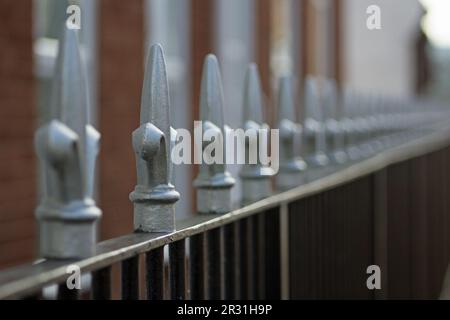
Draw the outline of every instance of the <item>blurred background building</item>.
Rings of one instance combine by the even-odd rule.
[[[145,53],[150,43],[160,42],[164,47],[167,58],[172,104],[172,119],[174,127],[192,129],[194,120],[198,119],[200,79],[204,55],[211,52],[217,54],[221,64],[226,103],[225,120],[232,128],[241,126],[241,110],[244,73],[247,64],[254,61],[259,64],[265,96],[265,109],[267,121],[272,124],[275,111],[276,82],[281,75],[293,73],[297,76],[300,114],[302,81],[307,73],[335,78],[341,86],[349,86],[369,92],[374,91],[400,95],[425,94],[449,98],[450,72],[450,30],[448,19],[450,7],[447,1],[387,0],[208,0],[80,0],[71,2],[81,6],[81,26],[80,37],[88,79],[92,121],[102,134],[97,200],[104,213],[100,225],[102,240],[130,232],[132,228],[132,204],[127,197],[136,182],[134,154],[131,145],[131,133],[138,125],[140,98]],[[35,259],[36,233],[34,211],[39,195],[39,188],[33,144],[34,129],[48,116],[49,90],[60,27],[67,17],[65,0],[0,0],[0,268]],[[177,216],[181,218],[194,213],[195,203],[191,182],[196,170],[190,166],[177,166],[174,183],[183,196],[177,205]],[[371,5],[378,5],[381,15],[381,30],[368,30],[366,23],[369,16],[366,10]],[[233,190],[236,198],[240,193],[239,186]],[[236,176],[238,168],[232,166],[231,171]]]

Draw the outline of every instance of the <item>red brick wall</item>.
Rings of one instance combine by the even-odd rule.
[[[140,101],[144,62],[144,9],[142,0],[133,0],[126,3],[122,0],[101,0],[100,5],[99,55],[100,71],[99,87],[100,91],[99,129],[102,135],[100,158],[100,205],[103,211],[103,216],[101,224],[101,239],[107,239],[133,231],[133,207],[128,197],[136,183],[136,174],[134,154],[131,143],[131,134],[139,125]]]
[[[36,238],[34,211],[36,195],[36,181],[35,176],[36,162],[34,157],[33,136],[35,127],[34,82],[32,64],[32,0],[0,0],[0,7],[0,268],[27,261],[34,257]]]

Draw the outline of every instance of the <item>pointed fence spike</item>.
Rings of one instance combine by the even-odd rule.
[[[324,117],[320,104],[320,100],[318,83],[318,79],[311,76],[307,76],[304,81],[305,85],[304,93],[305,95],[305,119],[312,119],[318,121],[322,121]]]
[[[278,190],[287,190],[300,185],[304,182],[305,176],[306,164],[300,156],[296,155],[295,149],[296,136],[301,135],[302,133],[301,126],[295,122],[295,108],[293,82],[293,78],[290,76],[285,76],[280,78],[278,99],[278,125],[280,137],[280,166],[279,171],[276,177],[276,185]]]
[[[373,129],[374,149],[378,152],[382,151],[384,148],[383,140],[381,139],[382,133],[383,120],[379,113],[379,107],[381,104],[381,95],[379,94],[374,94],[372,101],[370,114],[371,112],[371,121]]]
[[[95,173],[95,164],[99,146],[100,135],[93,126],[87,122],[88,106],[88,100],[84,69],[80,56],[77,31],[65,28],[59,42],[59,50],[53,85],[50,112],[50,121],[38,129],[35,138],[35,145],[42,172],[41,176],[43,180],[43,195],[40,203],[36,211],[36,216],[39,221],[40,235],[40,255],[45,258],[80,258],[87,257],[95,253],[96,235],[96,223],[102,213],[92,198]]]
[[[216,213],[221,214],[231,211],[231,189],[235,183],[235,180],[227,170],[225,162],[226,154],[225,135],[226,135],[224,123],[223,110],[224,103],[222,82],[217,58],[213,55],[209,54],[204,61],[201,85],[200,104],[200,110],[201,124],[200,126],[202,142],[205,135],[214,137],[214,142],[206,143],[201,143],[201,157],[204,158],[208,150],[214,150],[214,156],[218,158],[218,161],[214,161],[212,154],[206,155],[207,159],[203,159],[199,169],[198,175],[193,184],[197,190],[197,205],[199,213]],[[214,147],[210,147],[214,143]]]
[[[308,165],[308,179],[315,179],[329,163],[329,159],[327,155],[327,148],[323,109],[319,94],[318,79],[308,76],[305,80],[305,117],[304,121],[305,153],[306,151],[305,159]]]
[[[170,126],[170,102],[165,60],[162,48],[158,43],[150,48],[148,55],[142,92],[140,127],[135,130],[132,136],[133,148],[135,152],[137,169],[137,184],[134,190],[130,195],[130,199],[134,204],[134,229],[142,232],[171,232],[175,230],[175,210],[174,206],[180,196],[171,183],[171,177],[172,163],[170,158],[174,133]]]
[[[354,119],[356,128],[357,135],[357,139],[362,158],[366,158],[372,155],[374,152],[373,148],[370,142],[370,125],[368,120],[367,109],[367,105],[368,97],[367,93],[363,92],[357,92],[357,102],[355,110],[355,115],[356,115]]]
[[[260,77],[257,65],[255,63],[251,63],[247,69],[245,81],[243,110],[244,122],[249,121],[253,121],[261,125],[263,122],[263,109],[262,94]]]
[[[356,102],[354,89],[349,87],[345,87],[343,91],[343,109],[344,117],[342,120],[343,124],[344,122],[345,134],[346,152],[350,161],[356,161],[362,158],[362,154],[359,148],[357,136],[358,136],[357,128],[357,124],[354,119],[355,115],[355,108]]]
[[[271,194],[271,183],[270,179],[273,174],[273,170],[269,167],[261,163],[260,152],[260,144],[268,142],[268,127],[263,121],[263,116],[262,93],[258,69],[256,64],[253,63],[248,66],[244,86],[243,118],[244,120],[243,128],[245,131],[245,142],[244,153],[246,161],[240,172],[240,177],[242,182],[243,198],[243,203],[249,203],[263,199]],[[264,137],[259,136],[264,133]],[[265,134],[262,130],[266,130]]]
[[[340,94],[338,91],[336,80],[332,79],[326,79],[323,84],[322,97],[322,102],[324,106],[325,114],[326,145],[331,147],[328,156],[333,164],[340,165],[346,162],[347,156],[344,150],[345,134],[344,122],[342,122],[338,116],[338,110],[340,102]]]
[[[335,79],[325,79],[323,83],[322,98],[324,108],[325,119],[338,119],[338,93],[337,84]]]
[[[224,118],[223,114],[224,110],[224,105],[223,88],[220,70],[218,61],[215,55],[210,54],[206,56],[204,63],[201,83],[200,106],[200,114],[201,120],[210,122],[222,129],[224,125]]]
[[[295,111],[294,91],[293,86],[293,78],[289,76],[285,76],[280,78],[279,84],[278,107],[278,119],[291,119],[294,123],[296,118]]]

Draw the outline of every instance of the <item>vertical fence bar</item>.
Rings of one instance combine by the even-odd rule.
[[[189,258],[190,266],[190,296],[191,300],[196,300],[205,299],[205,270],[206,272],[205,263],[205,233],[200,233],[202,234],[195,235],[191,237],[189,242],[190,254]]]
[[[309,229],[310,231],[308,208],[307,203],[308,199],[303,199],[298,201],[290,203],[288,208],[289,214],[289,261],[290,285],[289,296],[292,298],[301,299],[305,299],[309,297],[310,271],[309,265],[310,263],[310,258],[309,253],[310,243],[308,235]]]
[[[222,292],[223,286],[223,279],[222,256],[221,233],[221,228],[217,228],[207,232],[207,248],[208,252],[207,256],[208,266],[207,274],[208,278],[208,298],[212,300],[218,300],[223,298]]]
[[[339,198],[339,188],[330,191],[326,193],[324,201],[324,212],[326,213],[327,217],[324,224],[324,235],[325,243],[327,243],[327,248],[326,253],[330,262],[333,267],[329,270],[325,270],[325,283],[327,284],[326,297],[331,299],[334,295],[334,292],[336,292],[336,279],[338,276],[336,272],[337,260],[336,249],[336,245],[335,222],[340,213],[341,208],[338,200]]]
[[[171,232],[175,230],[175,205],[180,196],[171,183],[172,162],[170,160],[173,142],[176,138],[176,131],[171,128],[170,117],[170,104],[168,83],[165,60],[162,47],[158,44],[154,44],[149,50],[146,65],[141,104],[140,127],[135,130],[132,135],[132,143],[136,158],[137,174],[137,184],[134,191],[130,193],[130,199],[133,203],[134,209],[134,229],[143,232]]]
[[[266,243],[265,234],[265,213],[262,212],[253,216],[253,226],[254,250],[255,254],[254,261],[255,265],[254,270],[254,281],[255,299],[259,299],[261,300],[265,299],[265,277],[266,273],[265,254],[265,247]]]
[[[428,276],[428,298],[435,299],[439,296],[448,263],[448,254],[445,248],[446,237],[445,222],[444,218],[446,210],[444,201],[445,195],[445,170],[441,151],[437,151],[427,155],[427,161],[429,168],[427,183],[428,195],[428,209],[427,207],[428,217],[427,226],[429,229],[427,236],[427,247],[429,263]]]
[[[280,225],[280,213],[278,208],[267,211],[264,215],[265,223],[264,222],[265,234],[265,255],[264,259],[265,269],[265,298],[271,300],[281,298],[281,268],[280,264],[281,260]]]
[[[411,289],[412,299],[426,299],[428,290],[427,283],[427,260],[422,258],[427,255],[427,224],[426,195],[426,178],[424,157],[420,157],[408,161],[410,179],[411,183],[410,211],[411,221],[411,232],[413,236],[411,238],[411,245],[412,249],[411,256],[411,276],[412,274]]]
[[[377,290],[374,294],[375,299],[379,300],[388,298],[388,278],[389,274],[388,265],[388,239],[387,234],[388,230],[387,221],[388,220],[387,213],[387,173],[386,169],[383,169],[373,175],[374,213],[374,263],[379,266],[382,271],[383,269],[383,275],[381,278],[381,290]]]
[[[320,215],[319,226],[320,231],[319,236],[319,240],[320,254],[323,258],[323,262],[320,267],[320,285],[319,290],[321,291],[321,295],[323,299],[330,299],[330,286],[328,280],[328,276],[329,270],[334,268],[333,262],[330,255],[329,248],[332,242],[327,231],[328,222],[330,219],[331,212],[327,211],[326,205],[330,191],[327,190],[319,194],[318,203],[319,217]]]
[[[236,240],[237,234],[237,223],[232,223],[224,226],[224,260],[225,258],[224,265],[225,291],[225,300],[235,299],[239,299],[239,283],[238,278],[240,273],[239,270],[239,254],[238,256],[239,248],[239,244]]]
[[[258,262],[259,262],[260,253],[259,250],[258,217],[254,215],[248,218],[249,227],[250,245],[250,250],[251,254],[249,256],[250,261],[249,268],[250,266],[249,273],[251,285],[250,287],[252,299],[258,299],[260,283],[259,282],[259,275],[261,272],[261,267]]]
[[[149,251],[146,255],[146,272],[147,294],[147,300],[162,300],[164,297],[164,247],[160,247]]]
[[[109,300],[111,297],[111,267],[106,267],[95,271],[92,275],[92,300]]]
[[[410,263],[411,259],[410,234],[411,222],[409,218],[410,210],[409,203],[407,199],[410,191],[408,168],[405,163],[398,163],[387,168],[387,215],[388,219],[387,224],[388,227],[387,236],[389,242],[388,251],[388,276],[389,280],[388,287],[390,299],[407,299],[411,298],[411,289],[410,285],[411,273],[411,267]]]
[[[169,247],[170,278],[171,300],[182,300],[186,299],[185,276],[185,240],[183,239],[170,244]]]
[[[241,299],[254,299],[254,279],[252,275],[253,259],[254,252],[253,251],[253,232],[252,221],[248,218],[239,221],[239,234],[241,247],[240,254],[240,272],[241,294],[240,292]]]
[[[139,256],[135,256],[121,262],[121,294],[123,300],[139,300],[139,289],[138,274],[139,260]]]

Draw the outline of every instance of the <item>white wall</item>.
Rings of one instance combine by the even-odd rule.
[[[421,8],[417,0],[345,0],[343,4],[343,45],[344,81],[355,88],[371,91],[375,90],[393,94],[407,95],[413,92],[415,71],[414,60],[414,43],[420,18]],[[381,30],[369,30],[366,26],[366,21],[368,17],[366,10],[371,5],[378,5],[381,9]]]

